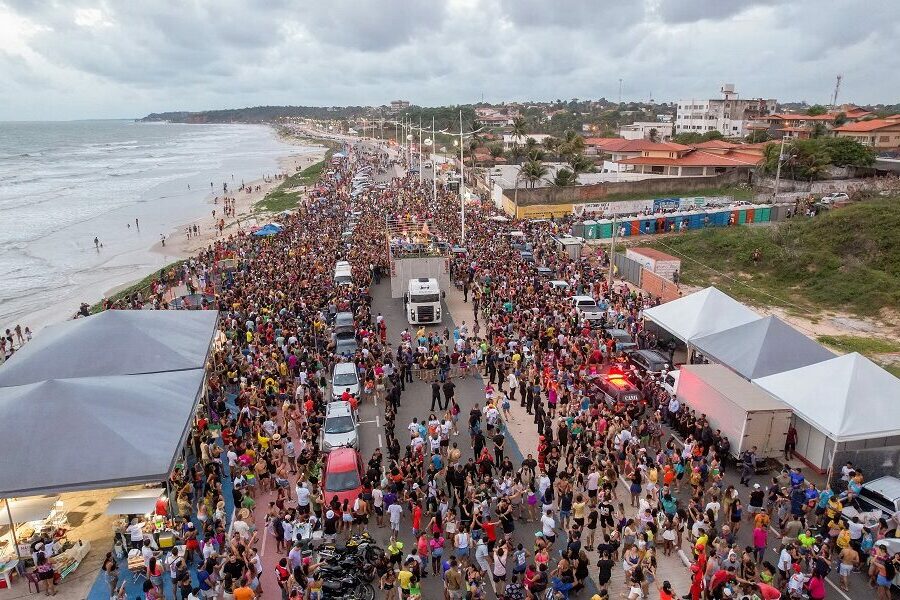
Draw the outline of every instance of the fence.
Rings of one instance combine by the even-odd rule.
[[[643,267],[641,278],[641,288],[654,296],[660,297],[663,302],[668,302],[680,298],[682,294],[677,284],[666,278]]]
[[[617,271],[617,277],[639,287],[641,286],[641,279],[643,267],[639,262],[627,257],[624,253],[616,253],[613,257],[615,267]]]

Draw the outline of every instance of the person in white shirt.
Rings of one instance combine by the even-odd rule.
[[[379,486],[372,489],[372,503],[376,516],[376,523],[378,527],[383,527],[383,516],[384,512],[383,501],[383,492]]]
[[[306,514],[309,512],[310,500],[310,491],[304,482],[303,484],[298,484],[295,489],[299,509],[301,514]]]
[[[553,519],[551,510],[546,510],[544,514],[541,518],[542,530],[542,535],[552,545],[555,541],[556,536],[555,527],[555,520]]]
[[[135,517],[125,531],[129,535],[130,541],[130,548],[142,548],[144,539],[143,526],[136,517]]]
[[[387,508],[391,529],[396,535],[399,535],[400,529],[400,521],[403,510],[401,505],[396,501]]]

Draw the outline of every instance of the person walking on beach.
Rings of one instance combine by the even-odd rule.
[[[96,249],[99,251],[99,241],[98,237],[95,236],[94,240],[95,248]]]

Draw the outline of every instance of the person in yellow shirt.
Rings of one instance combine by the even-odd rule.
[[[400,587],[403,598],[408,598],[410,593],[410,586],[413,575],[413,573],[405,568],[397,572],[397,580]]]

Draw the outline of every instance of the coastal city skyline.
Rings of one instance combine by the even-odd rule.
[[[183,110],[195,111],[261,105],[341,106],[386,104],[392,98],[411,98],[423,106],[591,98],[670,102],[685,98],[705,98],[723,82],[737,82],[742,95],[827,105],[837,75],[843,75],[842,100],[862,105],[896,102],[897,89],[884,86],[883,74],[900,70],[897,3],[837,1],[824,6],[815,2],[662,2],[655,0],[600,7],[580,1],[560,3],[456,0],[432,6],[421,2],[312,2],[298,9],[285,2],[248,8],[239,3],[194,3],[188,8],[163,2],[140,5],[112,2],[70,4],[0,1],[0,65],[9,82],[0,93],[0,120],[56,120],[141,117],[152,112]]]

